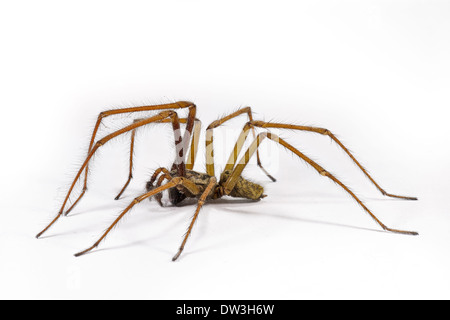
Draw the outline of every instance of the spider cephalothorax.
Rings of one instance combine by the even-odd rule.
[[[323,128],[258,121],[254,121],[251,108],[247,107],[239,110],[210,124],[206,131],[206,173],[200,173],[193,170],[197,153],[201,124],[200,120],[196,119],[196,107],[194,103],[186,101],[181,101],[175,103],[110,110],[100,113],[92,135],[87,156],[76,176],[57,215],[46,228],[37,235],[38,238],[52,226],[61,216],[66,215],[72,210],[84,195],[87,190],[87,180],[89,163],[96,151],[106,143],[120,135],[131,132],[129,178],[116,198],[120,198],[132,179],[135,132],[137,128],[153,124],[164,123],[171,123],[173,128],[176,151],[174,163],[169,169],[165,168],[158,168],[147,183],[145,193],[135,198],[130,204],[117,218],[94,245],[75,255],[80,256],[96,248],[112,229],[136,204],[153,197],[162,205],[161,199],[163,191],[168,190],[170,203],[177,205],[187,198],[194,198],[198,200],[197,208],[179,249],[173,260],[177,259],[183,250],[194,224],[205,201],[217,199],[226,196],[248,199],[258,201],[266,197],[263,187],[242,177],[242,173],[255,153],[257,158],[257,163],[271,181],[276,181],[262,166],[258,149],[263,140],[268,139],[274,141],[296,155],[312,167],[321,175],[330,179],[347,192],[384,230],[397,233],[417,235],[416,232],[392,229],[383,224],[346,185],[306,155],[279,137],[265,130],[270,128],[287,129],[317,133],[331,138],[352,160],[383,195],[391,197],[409,200],[418,200],[414,197],[399,196],[388,193],[381,188],[344,145],[328,130]],[[250,121],[245,124],[226,165],[218,181],[215,175],[213,143],[213,129],[242,114],[247,114]],[[102,120],[106,117],[118,114],[130,114],[160,110],[157,115],[146,118],[135,119],[133,123],[102,138],[95,143],[95,139]],[[77,182],[84,173],[84,182],[82,192],[68,210],[64,211],[70,196]],[[248,148],[241,160],[236,161],[251,130],[255,139]],[[188,114],[186,118],[179,118],[177,112],[182,109],[188,109]],[[186,124],[186,128],[182,136],[179,124]],[[256,136],[256,127],[265,131]]]
[[[212,177],[207,174],[201,173],[191,170],[186,170],[185,177],[188,181],[192,182],[198,189],[198,193],[194,193],[187,188],[183,185],[179,185],[176,187],[168,190],[169,198],[171,205],[177,205],[187,198],[199,198],[200,196],[206,189],[210,183]],[[157,184],[154,183],[158,175],[161,171],[157,170],[150,181],[147,182],[146,186],[146,190],[149,191],[161,186],[162,182],[167,179],[169,180],[175,177],[179,177],[178,172],[174,170],[170,172],[164,172],[161,177]],[[207,197],[207,199],[217,199],[218,197],[216,192],[218,185],[214,185],[210,193]],[[162,192],[154,196],[162,207],[161,197],[162,199]]]

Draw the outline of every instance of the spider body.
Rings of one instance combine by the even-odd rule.
[[[184,178],[188,180],[197,187],[197,190],[193,191],[183,185],[179,185],[176,187],[168,190],[170,203],[175,206],[179,204],[187,198],[195,198],[199,199],[211,183],[212,176],[192,170],[186,170]],[[240,176],[239,176],[236,184],[229,194],[230,197],[259,201],[265,197],[263,187]],[[221,198],[224,196],[224,185],[230,176],[232,171],[224,171],[218,183],[214,183],[211,189],[207,195],[205,200],[213,200]],[[160,182],[154,186],[154,181],[149,180],[146,185],[146,190],[149,192],[162,184]],[[170,177],[177,177],[178,173],[175,169],[169,172]],[[162,206],[161,198],[161,194],[154,196]]]
[[[212,177],[205,173],[201,173],[196,171],[190,170],[186,170],[185,178],[194,184],[198,188],[198,193],[193,193],[186,186],[181,185],[169,190],[169,197],[170,201],[173,205],[177,205],[182,202],[186,198],[194,198],[199,199],[201,195],[205,192],[208,186],[211,182]],[[218,193],[218,184],[213,182],[213,187],[209,192],[205,200],[215,199],[219,198]],[[177,176],[177,172],[172,170],[171,174],[173,177]]]
[[[115,200],[119,199],[126,189],[133,177],[133,159],[136,128],[164,123],[171,123],[173,128],[175,145],[176,149],[174,162],[170,170],[162,167],[156,170],[146,185],[146,192],[133,200],[120,214],[95,244],[83,251],[79,252],[74,256],[80,256],[96,248],[124,216],[137,204],[146,199],[154,198],[161,204],[162,193],[167,190],[169,194],[169,201],[176,206],[188,198],[197,199],[197,208],[177,253],[172,260],[178,259],[183,250],[201,209],[205,202],[227,196],[258,201],[265,197],[263,187],[242,177],[242,173],[250,161],[251,157],[256,154],[257,164],[271,181],[276,181],[262,166],[258,149],[261,143],[266,139],[275,142],[294,154],[313,168],[322,176],[331,180],[346,192],[386,231],[417,236],[417,232],[392,229],[383,224],[349,188],[331,173],[326,170],[315,161],[281,138],[271,133],[269,128],[286,129],[314,133],[327,136],[341,148],[384,196],[409,200],[417,200],[417,198],[393,195],[381,188],[351,153],[330,130],[322,128],[260,121],[254,121],[252,112],[250,107],[243,108],[233,113],[211,123],[206,129],[206,174],[193,170],[197,153],[201,126],[201,122],[196,117],[196,104],[186,101],[182,101],[174,103],[111,110],[100,113],[92,134],[87,156],[71,185],[57,216],[36,237],[38,238],[50,228],[60,217],[68,214],[77,204],[87,191],[88,168],[90,161],[98,149],[111,140],[126,133],[131,133],[129,177]],[[224,169],[217,180],[215,172],[213,141],[213,130],[241,114],[248,114],[248,121],[244,126]],[[135,119],[133,123],[109,134],[99,140],[95,141],[99,128],[104,118],[119,114],[132,114],[157,110],[158,114],[150,117]],[[69,209],[65,211],[66,206],[77,182],[82,178],[84,172],[83,190]],[[238,158],[251,130],[255,138],[239,162]],[[182,110],[188,110],[187,118],[178,118],[178,112]],[[181,123],[186,125],[183,136],[181,129]],[[256,129],[264,130],[256,136]]]
[[[176,187],[168,190],[169,199],[171,204],[175,206],[179,204],[187,198],[199,198],[205,191],[208,186],[211,182],[212,177],[207,174],[198,172],[191,170],[186,170],[184,178],[191,182],[196,188],[196,190],[190,190],[183,185],[179,185]],[[207,196],[207,200],[214,198],[214,199],[218,198],[217,190],[218,184],[215,184]],[[151,180],[146,183],[146,189],[148,192],[152,190],[161,185],[161,179],[155,186],[154,181]],[[178,173],[175,169],[169,172],[171,178],[179,177]],[[162,207],[162,203],[161,201],[162,195],[158,193],[155,197]]]

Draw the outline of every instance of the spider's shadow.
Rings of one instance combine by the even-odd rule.
[[[86,208],[83,210],[70,212],[68,215],[68,217],[73,217],[86,214],[98,211],[112,210],[117,209],[117,205],[113,203],[111,204],[104,204],[93,207]]]
[[[205,206],[213,204],[232,204],[230,205],[237,204],[241,205],[244,204],[253,204],[261,202],[259,201],[261,200],[238,199],[228,198],[224,197],[219,199],[209,201],[205,203]],[[165,206],[169,208],[172,207],[184,207],[196,205],[198,202],[198,200],[191,198],[193,199],[187,199],[175,206],[171,205]]]
[[[220,209],[221,210],[236,214],[257,215],[293,221],[310,223],[333,226],[348,228],[356,230],[360,230],[376,232],[390,233],[384,230],[383,230],[352,225],[303,218],[290,215],[277,213],[275,214],[263,212],[256,212],[248,210],[242,210],[242,206],[238,208],[222,206]],[[153,237],[135,241],[128,243],[105,248],[98,249],[87,253],[88,254],[103,251],[122,249],[137,245],[145,245],[154,238]],[[221,198],[223,199],[214,200],[204,205],[206,206],[212,204],[224,204],[228,205],[239,204],[239,205],[246,204],[254,204],[260,201],[255,201],[243,199]],[[188,199],[175,206],[171,205],[165,207],[169,208],[184,207],[193,206],[198,202],[194,199]],[[207,251],[211,248],[207,246],[203,246],[192,251],[183,253],[184,256],[197,252]],[[173,253],[172,251],[159,248],[153,248],[156,250],[169,254]]]
[[[260,215],[282,219],[288,220],[295,221],[325,225],[335,226],[360,230],[379,232],[386,232],[388,231],[371,228],[357,226],[353,225],[344,224],[319,220],[308,219],[300,217],[295,217],[291,215],[282,214],[276,213],[278,214],[274,214],[263,212],[264,213],[258,212],[258,213],[251,211],[238,210],[234,210],[230,208],[222,208],[222,210],[234,213],[244,213],[250,215]]]
[[[100,248],[93,251],[87,252],[85,255],[91,254],[97,252],[106,251],[111,250],[122,249],[138,245],[145,245],[154,238],[152,236],[151,238],[147,238],[130,242],[125,244],[108,247],[104,248]],[[205,203],[204,208],[212,204],[223,204],[230,205],[237,204],[235,205],[251,204],[255,204],[261,201],[243,199],[225,198],[214,200]],[[186,207],[190,207],[194,206],[199,202],[195,199],[187,199],[179,204],[175,205],[165,205],[164,208],[171,209],[169,208]],[[155,248],[157,250],[161,251],[165,253],[174,253],[168,250]],[[237,210],[229,210],[235,212],[240,212]],[[206,250],[204,248],[199,250]],[[188,253],[183,254],[187,255]]]

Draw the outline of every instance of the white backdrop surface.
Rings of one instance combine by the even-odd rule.
[[[448,111],[450,80],[450,4],[445,1],[88,1],[23,1],[1,4],[0,98],[3,120],[0,129],[2,144],[0,206],[0,298],[57,299],[430,299],[450,299],[450,225],[448,193],[450,188]],[[134,180],[121,200],[113,201],[127,177],[128,135],[103,147],[93,162],[89,192],[70,217],[62,219],[40,240],[33,238],[56,214],[66,191],[85,155],[89,138],[98,113],[111,108],[170,102],[179,100],[195,101],[204,127],[221,116],[244,106],[252,106],[257,119],[324,127],[336,133],[387,192],[419,197],[419,201],[404,201],[383,197],[341,150],[329,138],[307,133],[276,131],[350,186],[386,226],[420,232],[416,237],[385,233],[343,190],[276,145],[266,142],[262,150],[264,164],[279,181],[272,184],[253,164],[244,175],[263,184],[269,197],[258,203],[228,200],[206,204],[179,261],[171,262],[193,213],[193,205],[160,208],[155,202],[144,201],[127,216],[95,252],[76,259],[73,254],[91,245],[126,206],[142,192],[150,173],[160,166],[169,166],[173,151],[170,128],[154,127],[138,131]],[[219,170],[246,118],[241,116],[217,132],[216,145]],[[122,117],[104,123],[102,135],[129,123],[133,117]],[[203,131],[197,169],[204,172]]]

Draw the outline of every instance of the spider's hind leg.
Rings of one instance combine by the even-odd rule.
[[[256,151],[264,139],[267,138],[281,145],[296,155],[312,167],[322,176],[327,177],[343,189],[367,212],[384,230],[391,232],[412,235],[418,235],[418,233],[413,231],[407,231],[389,228],[379,220],[357,196],[343,183],[333,175],[327,171],[316,162],[279,137],[268,132],[265,132],[260,134],[248,149],[241,161],[237,164],[232,173],[224,184],[224,190],[227,195],[231,193],[252,156]]]
[[[250,123],[254,126],[259,127],[265,129],[273,128],[282,129],[286,129],[302,131],[316,133],[320,134],[324,136],[328,136],[333,141],[343,150],[364,174],[383,195],[389,197],[407,200],[418,200],[417,197],[404,196],[392,194],[385,191],[372,177],[368,172],[360,163],[350,151],[330,130],[324,128],[305,126],[294,125],[286,124],[274,123],[259,121],[253,121]]]

